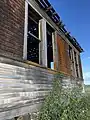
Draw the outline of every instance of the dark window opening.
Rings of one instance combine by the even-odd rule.
[[[39,42],[40,44],[39,35],[39,21],[41,18],[36,12],[36,11],[32,9],[30,5],[28,7],[28,30],[27,45],[27,60],[30,60],[31,61],[39,64]]]
[[[37,23],[34,21],[29,17],[28,20],[28,29],[29,35],[31,33],[32,34],[38,38],[39,34],[39,29],[38,31],[39,27],[38,29],[38,23]]]
[[[72,49],[69,45],[69,55],[71,61],[72,59]]]
[[[53,68],[53,64],[54,66],[53,61],[53,49],[52,38],[52,34],[54,31],[47,23],[47,67],[49,68]]]
[[[28,56],[27,54],[27,59],[31,61],[39,64],[39,40],[38,40],[32,36],[30,34],[28,37],[28,42],[27,46],[28,54],[27,52]]]
[[[16,120],[19,118],[17,117],[13,118]]]
[[[75,61],[76,71],[77,77],[79,77],[78,70],[78,66],[77,61],[76,52],[74,50]]]

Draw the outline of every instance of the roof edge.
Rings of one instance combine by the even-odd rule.
[[[77,41],[76,38],[75,38],[72,36],[70,34],[65,28],[65,24],[63,24],[62,20],[61,20],[59,15],[58,14],[52,6],[48,0],[35,0],[39,5],[47,14],[58,27],[64,34],[68,39],[80,53],[85,51],[83,49]]]

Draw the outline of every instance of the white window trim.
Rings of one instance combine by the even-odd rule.
[[[28,0],[25,0],[25,16],[24,29],[24,39],[23,52],[23,60],[27,60],[27,41],[28,27],[28,5],[29,5],[35,10],[31,5]],[[38,40],[41,41],[40,38],[39,40],[40,36],[39,34],[39,38],[38,38],[31,33],[30,34]],[[36,12],[38,13],[37,10]],[[40,31],[39,30],[39,32],[40,32]],[[39,47],[39,49],[40,49],[40,48]],[[40,61],[40,60],[39,59],[39,61]]]
[[[27,60],[27,39],[28,27],[28,3],[29,2],[25,1],[25,17],[24,30],[24,39],[23,52],[23,59],[26,60]]]
[[[25,0],[25,16],[24,31],[24,38],[23,53],[23,60],[27,60],[27,41],[28,27],[28,6],[29,4],[42,18],[41,20],[42,22],[42,29],[45,29],[41,31],[40,28],[40,21],[39,24],[39,39],[38,40],[42,42],[43,42],[42,51],[42,56],[40,53],[41,49],[40,51],[40,44],[39,47],[39,64],[44,65],[42,66],[47,67],[47,48],[46,50],[47,46],[47,40],[46,35],[47,37],[46,32],[46,21],[48,24],[48,21],[44,18],[42,17],[44,16],[41,16],[41,15],[32,5],[31,3],[30,5],[30,0]],[[51,40],[54,42],[55,36],[52,35],[53,39]],[[53,28],[51,24],[49,24],[52,28]],[[53,57],[53,63],[54,61],[55,57],[54,59]],[[53,46],[54,49],[54,45],[53,44],[55,43],[52,44]],[[42,35],[42,39],[41,37]],[[43,60],[40,60],[41,59]]]

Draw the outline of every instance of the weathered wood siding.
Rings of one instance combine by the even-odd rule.
[[[37,67],[34,65],[30,65],[26,63],[20,62],[14,60],[1,57],[0,58],[0,120],[4,120],[11,119],[18,116],[22,116],[26,114],[31,113],[38,112],[42,103],[43,103],[45,96],[49,93],[52,88],[52,83],[54,78],[57,74],[55,71],[49,70],[45,68]],[[79,82],[83,80],[76,79],[72,77],[72,78],[69,76],[67,76],[62,79],[60,78],[61,82],[62,80],[62,86],[66,88],[67,87],[72,87],[78,83],[78,84],[82,84]]]
[[[25,16],[24,18],[25,11],[24,13],[25,9],[25,1],[23,0],[0,0],[0,54],[3,55],[16,58],[18,59],[20,58],[21,60],[23,53],[23,49],[24,33],[24,22]]]
[[[47,95],[49,91],[50,91],[52,87],[52,83],[53,75],[52,73],[48,72],[48,70],[40,68],[41,67],[36,67],[32,65],[29,65],[24,63],[18,62],[11,60],[6,59],[7,63],[9,62],[9,64],[1,63],[0,61],[0,120],[4,120],[8,118],[9,119],[14,117],[17,116],[23,115],[29,113],[36,112],[38,111],[40,106],[44,99],[45,95]],[[15,65],[10,65],[10,63],[13,64],[17,64]],[[4,61],[2,60],[4,59],[0,58],[1,61]]]

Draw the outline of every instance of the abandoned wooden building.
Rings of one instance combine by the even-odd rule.
[[[81,63],[80,54],[83,50],[75,38],[71,36],[69,32],[65,28],[65,27],[57,13],[48,1],[49,0],[0,0],[0,120],[19,120],[19,115],[24,120],[29,120],[28,114],[39,112],[38,111],[44,99],[44,96],[48,94],[49,91],[52,87],[52,80],[55,74],[60,73],[64,74],[66,76],[61,80],[68,86],[72,86],[76,84],[82,84],[83,82],[82,66]]]

